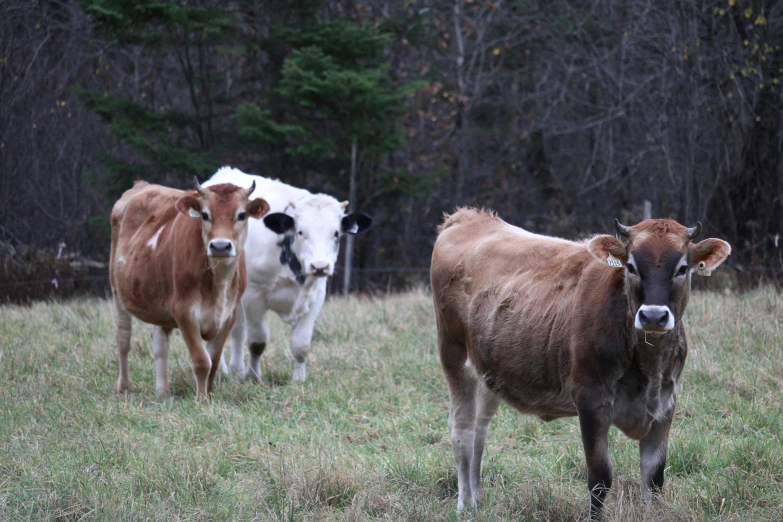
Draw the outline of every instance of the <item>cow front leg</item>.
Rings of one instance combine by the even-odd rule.
[[[130,383],[128,365],[128,356],[131,345],[131,333],[132,321],[131,314],[124,308],[120,302],[119,297],[115,294],[114,299],[116,330],[116,341],[118,349],[119,359],[119,374],[117,384],[117,392],[122,395],[127,393],[130,387]]]
[[[292,380],[294,382],[300,381],[304,382],[306,378],[307,356],[309,352],[313,330],[313,325],[302,324],[301,322],[294,325],[291,336],[291,350],[294,360]]]
[[[245,379],[256,382],[260,381],[262,376],[260,364],[260,359],[266,348],[270,337],[270,330],[265,320],[265,315],[267,311],[267,306],[261,294],[254,289],[248,288],[242,300],[244,311],[244,326],[243,337],[245,332],[248,345],[249,356],[249,365],[244,369],[243,352],[245,339],[243,338],[239,345],[239,336],[235,339],[232,331],[232,350],[230,367],[233,373],[240,375],[244,374]]]
[[[179,319],[178,322],[183,338],[189,352],[192,364],[192,369],[196,385],[196,399],[200,401],[208,399],[208,388],[207,383],[212,367],[212,358],[205,347],[201,337],[199,325],[192,321]]]
[[[586,458],[588,481],[588,488],[590,492],[590,520],[600,520],[606,496],[612,484],[612,476],[613,464],[608,449],[608,433],[613,417],[612,403],[608,395],[594,389],[586,388],[579,391],[575,396],[575,403],[577,408],[584,450]]]
[[[642,487],[645,503],[650,506],[654,494],[661,494],[664,482],[664,471],[666,463],[668,442],[674,409],[674,400],[672,406],[667,412],[665,417],[659,421],[654,422],[646,436],[640,440],[640,463]]]
[[[245,372],[245,378],[258,383],[262,377],[261,364],[260,366],[261,357],[266,349],[268,341],[270,337],[270,330],[263,315],[258,320],[249,330],[248,340],[249,364]],[[232,347],[232,362],[234,357],[233,346]]]
[[[157,326],[153,326],[152,333],[152,341],[153,355],[155,363],[156,381],[156,395],[160,400],[168,398],[169,388],[167,365],[171,329],[167,329]]]
[[[318,293],[307,314],[302,317],[293,325],[291,335],[291,351],[294,359],[294,363],[292,381],[295,382],[299,381],[304,382],[306,378],[307,356],[309,352],[310,348],[316,319],[324,301],[325,293]]]
[[[218,332],[215,338],[207,343],[206,349],[211,359],[211,366],[207,381],[207,392],[210,396],[214,390],[214,381],[221,363],[224,346],[234,323],[233,316],[232,319],[227,321]],[[236,309],[234,316],[236,316]]]
[[[236,310],[236,319],[230,333],[230,360],[227,366],[225,362],[225,348],[220,360],[220,369],[222,373],[231,375],[239,378],[245,374],[244,349],[246,338],[246,313],[244,305],[241,301]]]

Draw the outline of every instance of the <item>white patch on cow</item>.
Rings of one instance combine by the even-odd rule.
[[[667,323],[662,327],[664,331],[668,331],[674,328],[675,324],[674,320],[674,316],[668,306],[652,305],[642,305],[636,315],[634,325],[638,330],[644,330],[644,327],[641,322],[640,318],[640,314],[645,312],[654,313],[667,312]]]
[[[550,241],[563,244],[577,245],[581,243],[569,240],[553,236],[548,236],[534,233],[513,225],[504,222],[505,225],[513,232],[517,235],[526,238]]]
[[[148,246],[153,250],[155,250],[160,235],[166,226],[164,225],[156,231],[154,235],[152,237],[146,244]]]
[[[121,263],[126,263],[126,261],[124,257],[125,256],[121,256],[118,258],[118,262]]]

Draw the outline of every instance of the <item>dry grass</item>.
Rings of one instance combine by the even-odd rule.
[[[335,299],[327,303],[318,321],[305,385],[290,385],[291,359],[287,348],[288,328],[272,318],[272,343],[264,358],[264,384],[258,385],[222,379],[210,404],[196,404],[188,356],[179,335],[171,344],[172,400],[156,402],[149,328],[136,322],[130,364],[136,391],[124,400],[113,393],[117,370],[111,309],[107,301],[91,300],[0,308],[0,520],[263,520],[324,521],[365,520],[583,520],[588,506],[583,457],[577,425],[573,418],[545,424],[502,407],[491,428],[484,468],[485,501],[479,511],[456,517],[456,477],[447,426],[448,396],[437,358],[430,297],[421,291],[375,300]],[[611,432],[616,481],[607,504],[607,521],[783,520],[783,419],[783,300],[769,288],[744,295],[694,294],[688,311],[690,349],[672,433],[665,499],[647,510],[640,499],[637,445],[615,430]]]

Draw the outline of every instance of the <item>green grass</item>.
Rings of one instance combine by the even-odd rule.
[[[502,407],[491,426],[484,466],[485,500],[478,511],[456,517],[456,473],[447,426],[448,395],[438,360],[431,302],[424,291],[381,299],[334,299],[328,302],[318,320],[305,384],[290,385],[292,366],[287,344],[289,329],[272,316],[272,342],[263,359],[264,381],[259,385],[222,378],[210,403],[196,404],[189,359],[179,334],[173,337],[170,354],[171,400],[156,402],[149,327],[135,321],[130,365],[135,391],[124,399],[114,393],[117,371],[111,303],[95,300],[0,308],[0,520],[264,520],[299,521],[360,520],[583,520],[588,508],[584,461],[576,419],[564,419],[545,424]],[[672,430],[664,500],[647,509],[640,498],[637,445],[613,428],[610,439],[616,475],[605,518],[617,521],[704,520],[783,521],[783,298],[766,289],[742,295],[694,294],[688,312],[690,350]]]

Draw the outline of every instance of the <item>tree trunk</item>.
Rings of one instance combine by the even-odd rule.
[[[350,291],[352,266],[352,260],[355,236],[352,234],[347,234],[346,243],[346,248],[344,260],[345,268],[342,291],[343,295],[348,295]],[[345,212],[350,212],[354,205],[354,200],[356,196],[356,181],[357,159],[357,141],[354,137],[351,147],[351,165],[349,183],[349,205]]]

